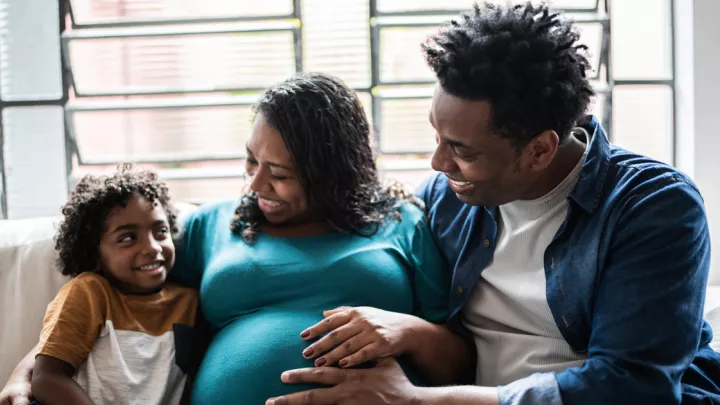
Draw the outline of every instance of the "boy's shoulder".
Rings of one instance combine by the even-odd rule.
[[[97,296],[110,294],[113,288],[109,281],[101,275],[94,272],[83,272],[72,279],[61,288],[58,294],[58,296],[64,295],[69,296],[90,295]]]

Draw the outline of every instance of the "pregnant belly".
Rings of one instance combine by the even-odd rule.
[[[322,319],[322,314],[285,311],[270,312],[260,311],[240,318],[225,326],[214,338],[204,358],[192,391],[192,404],[221,404],[262,405],[268,398],[308,389],[314,387],[306,385],[284,385],[280,379],[281,373],[287,370],[313,366],[312,362],[303,358],[302,352],[310,343],[303,341],[299,336],[302,331]]]

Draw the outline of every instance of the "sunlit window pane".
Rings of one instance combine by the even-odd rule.
[[[251,8],[246,1],[229,0],[103,0],[71,0],[71,6],[76,24],[98,24],[172,20],[190,20],[216,18],[224,18],[258,16],[278,16],[291,14],[293,10],[292,0],[266,0],[253,2]]]
[[[341,77],[350,87],[365,88],[370,87],[370,37],[368,25],[369,13],[369,5],[367,0],[303,0],[302,4],[303,8],[303,58],[305,71],[318,71]]]
[[[431,104],[431,98],[423,98],[421,99],[385,99],[381,101],[381,123],[380,140],[381,150],[386,153],[413,152],[432,152],[436,144],[433,129],[427,120]]]
[[[613,76],[617,79],[668,79],[672,77],[672,59],[671,29],[672,25],[669,0],[645,0],[619,1],[612,1],[612,58]]]
[[[252,113],[250,106],[205,106],[201,107],[92,111],[79,111],[71,114],[71,122],[82,160],[85,164],[130,161],[155,161],[160,162],[205,159],[224,159],[244,156],[246,140],[250,130]]]
[[[295,72],[293,34],[289,31],[255,33],[251,32],[215,33],[196,35],[145,36],[118,38],[73,39],[69,41],[70,58],[76,92],[81,95],[104,94],[130,94],[158,92],[205,91],[264,87],[286,78]],[[131,28],[125,32],[135,32]]]
[[[673,146],[673,120],[672,89],[667,86],[645,86],[616,86],[613,91],[613,119],[612,138],[615,143],[634,152],[642,154],[672,164]]]

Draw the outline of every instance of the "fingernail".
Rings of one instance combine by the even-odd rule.
[[[303,353],[304,357],[309,358],[313,355],[314,351],[312,348],[307,348]]]
[[[322,358],[316,360],[315,365],[318,367],[320,367],[326,364],[326,359]]]
[[[309,337],[310,336],[310,332],[308,331],[303,331],[300,336],[304,339]]]
[[[289,382],[290,378],[290,374],[286,372],[285,372],[281,374],[281,381],[285,382]]]
[[[342,367],[346,367],[348,365],[348,361],[344,359],[340,361],[339,364]]]
[[[275,401],[271,399],[266,401],[266,405],[275,405]]]

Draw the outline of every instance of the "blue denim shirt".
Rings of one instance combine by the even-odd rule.
[[[652,404],[679,404],[683,393],[682,376],[700,351],[710,352],[711,329],[703,320],[703,307],[710,260],[710,244],[706,215],[699,191],[688,177],[669,166],[611,145],[596,119],[592,118],[584,127],[590,135],[588,153],[577,184],[570,196],[567,216],[544,255],[547,299],[555,322],[564,338],[574,350],[588,355],[583,366],[568,369],[560,373],[537,373],[498,389],[502,405],[539,404],[591,405]],[[426,204],[431,232],[453,269],[450,305],[451,325],[458,326],[462,311],[482,272],[492,262],[498,228],[497,207],[470,206],[458,201],[443,174],[436,174],[421,187],[419,194]]]

